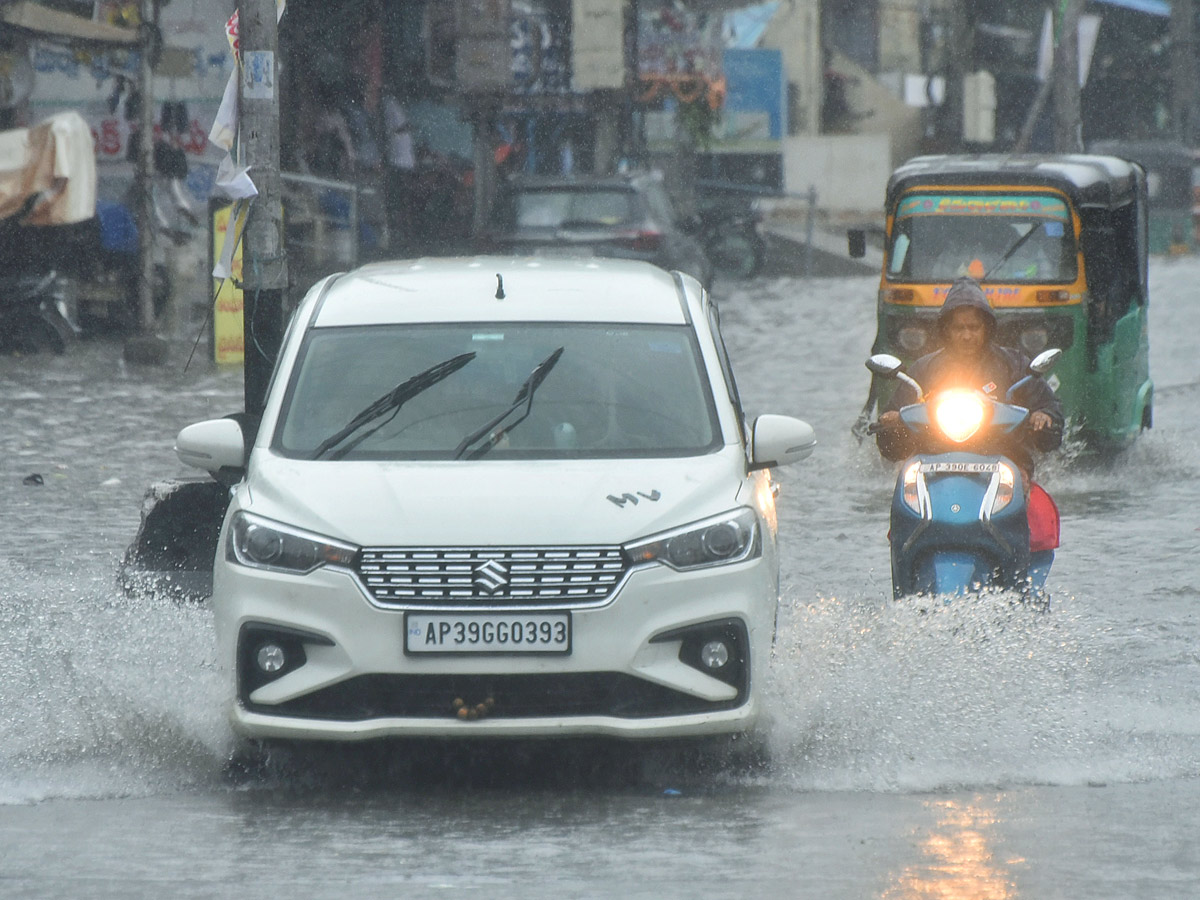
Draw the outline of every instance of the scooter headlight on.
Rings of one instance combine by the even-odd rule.
[[[974,393],[966,390],[951,390],[943,393],[936,399],[934,407],[934,420],[946,437],[957,443],[962,443],[977,433],[983,423],[985,407],[982,399]]]
[[[742,508],[725,514],[696,522],[678,529],[625,545],[624,549],[635,565],[658,562],[683,571],[740,562],[761,555],[761,550],[756,513],[750,508]]]
[[[229,560],[246,566],[296,574],[305,574],[325,565],[347,567],[351,566],[358,551],[357,547],[305,532],[241,511],[235,513],[230,529],[226,555]]]

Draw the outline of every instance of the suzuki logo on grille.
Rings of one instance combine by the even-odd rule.
[[[474,568],[474,585],[480,590],[491,595],[508,584],[508,571],[506,566],[501,562],[495,559],[489,559]]]

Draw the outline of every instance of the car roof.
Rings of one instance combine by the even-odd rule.
[[[436,258],[374,263],[328,278],[309,293],[315,306],[310,323],[314,327],[396,323],[532,321],[551,321],[685,324],[690,320],[685,289],[699,295],[699,284],[687,276],[669,273],[647,262],[598,258],[524,258],[479,256],[452,258]]]

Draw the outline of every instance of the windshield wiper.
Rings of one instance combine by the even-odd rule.
[[[988,269],[980,280],[985,282],[989,276],[1001,266],[1035,233],[1043,228],[1044,222],[1038,222],[1016,240],[1000,258],[999,260]]]
[[[438,383],[466,365],[475,358],[476,353],[472,351],[455,356],[432,366],[404,381],[363,409],[344,427],[321,443],[314,451],[313,459],[321,459],[366,424],[390,412],[394,415],[404,403]],[[359,435],[357,439],[343,447],[332,458],[340,459],[386,423],[382,422],[373,429]]]
[[[535,367],[520,388],[512,403],[506,410],[483,426],[465,437],[454,450],[453,459],[460,459],[474,443],[485,436],[489,435],[488,440],[470,454],[469,459],[474,460],[478,459],[488,452],[510,431],[526,418],[530,412],[534,393],[558,361],[566,348],[560,347]],[[522,414],[506,426],[500,427],[503,420],[523,407]]]

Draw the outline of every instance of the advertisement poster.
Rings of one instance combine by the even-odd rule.
[[[752,49],[728,49],[724,51],[723,62],[727,91],[721,122],[713,149],[720,152],[781,152],[781,142],[787,130],[786,115],[786,90],[781,51],[756,48]]]
[[[221,280],[213,279],[213,287],[216,292],[213,314],[213,339],[214,361],[221,366],[242,365],[244,361],[243,294],[241,288],[236,286],[242,279],[242,251],[240,244],[235,247],[231,265],[232,277]],[[220,259],[234,206],[228,205],[215,209],[212,213],[212,236],[211,259]]]

